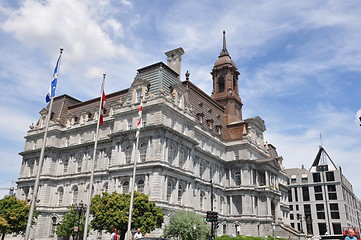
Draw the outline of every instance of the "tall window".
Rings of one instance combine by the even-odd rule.
[[[78,187],[76,186],[74,186],[72,190],[73,195],[72,202],[74,204],[76,204],[78,200]]]
[[[334,172],[330,171],[328,172],[326,172],[326,180],[329,181],[335,181],[334,174]]]
[[[225,81],[223,77],[221,77],[223,76],[219,77],[218,82],[218,89],[219,91],[217,92],[221,93],[224,92],[225,88]]]
[[[340,215],[339,210],[338,203],[330,203],[331,218],[334,219],[340,219]]]
[[[126,180],[123,184],[123,193],[128,193],[129,191],[129,182],[127,181]]]
[[[182,185],[180,183],[178,186],[178,202],[181,203],[182,203],[183,189]]]
[[[63,172],[64,174],[68,172],[68,168],[69,160],[67,159],[66,158],[63,162]]]
[[[316,182],[321,182],[321,178],[320,173],[313,173],[313,181]]]
[[[328,196],[330,200],[337,200],[336,186],[334,185],[328,185],[327,188],[328,192]]]
[[[320,186],[314,186],[315,198],[315,200],[323,200],[323,198],[322,187]]]
[[[310,201],[309,192],[309,188],[307,187],[302,187],[303,202],[304,201]]]
[[[108,192],[109,186],[107,181],[105,184],[104,182],[103,188],[103,192]]]
[[[136,103],[140,103],[141,99],[142,95],[141,97],[142,92],[141,89],[138,89],[136,92]]]
[[[203,169],[204,171],[203,166],[203,164],[204,163],[200,162],[199,167],[199,175],[201,179],[203,175]]]
[[[143,193],[144,191],[144,180],[139,180],[137,184],[137,190],[138,192]]]
[[[82,166],[82,159],[78,159],[80,160],[77,160],[77,171],[78,173],[81,172]]]
[[[142,113],[142,127],[148,126],[147,125],[147,115],[144,113]]]
[[[221,197],[220,204],[220,214],[224,214],[224,211],[223,213],[224,209],[225,199],[222,195]]]
[[[132,129],[132,119],[128,119],[127,122],[127,129],[130,130]]]
[[[57,223],[57,218],[56,217],[52,217],[51,231],[50,232],[51,237],[53,237],[55,234]]]
[[[173,163],[175,156],[175,147],[173,145],[169,145],[168,150],[168,161],[171,165]]]
[[[58,189],[58,206],[62,206],[61,205],[63,202],[64,190],[62,187]]]
[[[133,147],[132,145],[128,145],[125,150],[126,159],[126,163],[129,164],[131,161]]]
[[[179,152],[179,166],[182,167],[183,167],[183,166],[185,162],[186,157],[185,156],[185,151],[182,147],[181,150]]]
[[[240,170],[236,170],[234,173],[234,177],[235,183],[237,186],[240,185],[241,185],[241,174]]]
[[[171,200],[171,196],[173,188],[172,183],[169,181],[168,180],[167,187],[167,201],[170,201]]]
[[[145,141],[144,143],[141,143],[140,148],[140,160],[141,162],[145,162],[146,160],[146,154],[148,145]]]
[[[35,162],[34,160],[29,160],[29,176],[32,176],[34,172],[34,168]]]
[[[324,204],[316,204],[317,216],[318,219],[325,219],[325,213]]]
[[[204,206],[204,196],[205,196],[204,192],[201,192],[200,195],[200,209],[203,210]]]

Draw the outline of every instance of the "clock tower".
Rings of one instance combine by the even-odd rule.
[[[211,73],[213,81],[213,85],[212,98],[222,106],[224,107],[224,119],[227,125],[229,124],[238,122],[242,120],[242,101],[239,96],[238,89],[238,80],[239,72],[235,64],[231,58],[226,47],[226,42],[225,31],[223,31],[223,47],[221,52],[218,58],[215,63]]]

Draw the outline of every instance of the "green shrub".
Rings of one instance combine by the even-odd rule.
[[[227,235],[222,235],[224,236],[216,237],[216,240],[264,240],[267,238],[252,236],[247,236],[239,235],[235,237],[234,237]],[[275,239],[271,236],[268,236],[267,239],[268,240],[272,240]],[[287,239],[279,238],[274,238],[277,240],[285,240]]]

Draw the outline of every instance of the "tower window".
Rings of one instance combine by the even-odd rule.
[[[225,88],[225,81],[223,77],[220,77],[218,80],[218,92],[220,93],[224,92]]]

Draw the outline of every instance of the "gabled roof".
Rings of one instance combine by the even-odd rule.
[[[327,152],[326,151],[321,145],[319,149],[319,150],[311,167],[311,168],[314,167],[324,165],[329,165],[330,162],[335,168],[335,169],[339,169],[338,168],[331,159]]]

